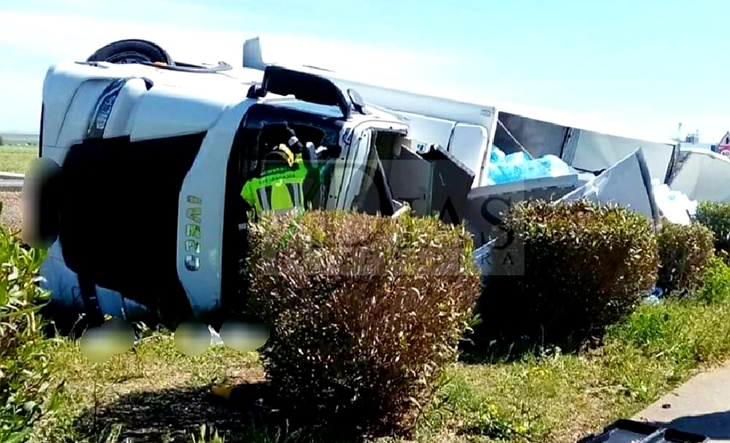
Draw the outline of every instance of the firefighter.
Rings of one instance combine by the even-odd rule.
[[[254,211],[254,216],[266,211],[273,211],[280,214],[302,209],[306,209],[303,186],[309,172],[301,157],[295,155],[289,147],[282,143],[267,153],[262,162],[261,173],[257,176],[247,181],[243,188],[241,195]]]
[[[254,176],[246,182],[241,193],[242,197],[249,206],[250,220],[265,211],[273,211],[277,213],[285,213],[309,208],[312,186],[319,186],[319,171],[313,161],[315,154],[308,143],[305,147],[298,139],[295,132],[285,123],[266,124],[262,129],[259,136],[259,145],[261,150],[266,153],[257,166]]]

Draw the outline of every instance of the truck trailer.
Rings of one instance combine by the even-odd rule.
[[[604,125],[598,125],[557,117],[551,112],[539,112],[508,103],[466,101],[403,90],[355,81],[328,69],[310,68],[342,87],[356,89],[367,104],[384,108],[404,118],[411,127],[410,137],[415,141],[417,147],[425,147],[437,142],[475,172],[474,187],[486,186],[486,170],[491,149],[496,145],[507,154],[525,150],[534,158],[555,155],[578,170],[596,174],[612,166],[639,148],[643,150],[648,166],[653,177],[665,183],[672,174],[672,167],[679,154],[679,145],[676,141],[637,131],[611,129]],[[259,70],[269,65],[263,61],[260,37],[245,40],[243,47],[243,68]]]

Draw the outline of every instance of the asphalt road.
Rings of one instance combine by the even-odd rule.
[[[699,374],[672,392],[664,396],[632,418],[635,420],[649,422],[657,425],[670,427],[681,431],[695,433],[707,436],[710,442],[717,443],[723,442],[730,443],[730,360],[722,366],[710,371]]]

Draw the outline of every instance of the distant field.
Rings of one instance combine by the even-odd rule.
[[[12,146],[21,145],[37,145],[39,141],[39,134],[12,133],[0,133],[0,138],[2,141],[0,145],[8,145]]]
[[[37,158],[38,152],[38,146],[0,146],[0,172],[25,173],[30,164],[33,159]]]

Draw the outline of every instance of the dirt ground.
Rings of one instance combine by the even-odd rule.
[[[2,211],[0,214],[0,224],[4,227],[11,229],[13,231],[19,230],[21,226],[22,215],[21,214],[21,192],[0,192],[0,202],[2,202]]]

